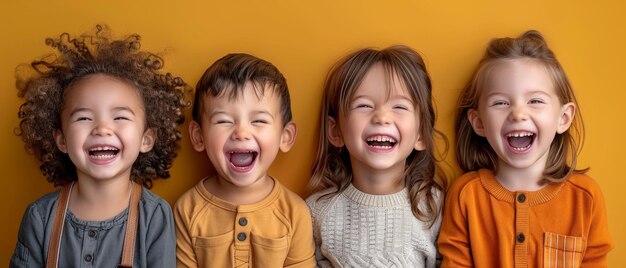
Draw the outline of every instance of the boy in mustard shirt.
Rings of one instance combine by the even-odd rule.
[[[197,152],[205,151],[217,174],[204,179],[180,197],[174,208],[176,227],[177,253],[177,267],[315,267],[312,224],[308,208],[303,200],[266,173],[279,151],[288,152],[293,145],[296,135],[296,126],[292,119],[289,93],[285,78],[271,63],[247,54],[229,54],[220,59],[207,69],[197,85],[192,113],[193,119],[189,127],[191,142]]]

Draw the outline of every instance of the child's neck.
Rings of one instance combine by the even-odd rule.
[[[79,178],[72,190],[69,207],[70,211],[79,219],[89,221],[101,221],[113,218],[128,207],[132,185],[129,179],[121,179],[101,181]]]
[[[404,163],[403,165],[383,170],[379,170],[362,167],[353,164],[353,176],[352,185],[359,190],[366,193],[376,195],[383,195],[396,193],[400,191],[405,187],[404,182]]]
[[[215,196],[225,201],[234,205],[247,205],[256,203],[262,200],[270,194],[274,187],[274,181],[267,174],[251,185],[244,187],[235,186],[227,180],[217,175],[204,181],[203,186],[204,184],[205,189]]]
[[[500,160],[498,164],[498,169],[496,172],[497,181],[504,187],[510,191],[536,191],[542,189],[546,184],[542,181],[545,164],[539,164],[539,163],[528,168],[521,169],[512,167]]]

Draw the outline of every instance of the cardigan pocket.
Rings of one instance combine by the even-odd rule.
[[[584,237],[573,236],[569,236],[548,232],[544,232],[544,250],[543,255],[545,268],[570,267],[576,268],[580,267],[586,243]]]
[[[228,267],[232,266],[231,260],[233,257],[230,250],[233,242],[233,232],[231,231],[221,235],[210,237],[196,237],[194,245],[194,250],[198,263],[198,267]]]
[[[289,250],[288,236],[284,236],[279,238],[267,238],[252,234],[250,241],[252,245],[252,257],[253,267],[283,267]]]

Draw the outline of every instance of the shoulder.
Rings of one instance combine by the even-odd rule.
[[[54,191],[46,194],[28,205],[24,213],[22,220],[22,225],[29,224],[34,224],[37,222],[44,225],[53,217],[60,192],[58,191]]]
[[[167,214],[171,214],[171,208],[168,202],[162,198],[144,187],[142,187],[141,203],[141,207],[147,212],[154,212],[158,211]]]
[[[326,207],[333,202],[331,201],[336,198],[339,194],[337,193],[335,188],[330,188],[314,193],[306,199],[306,203],[308,206],[312,211],[316,211]]]
[[[144,204],[144,206],[151,206],[149,207],[156,206],[164,206],[168,208],[170,207],[168,202],[159,196],[144,187],[142,187],[142,193],[141,200]]]
[[[206,179],[201,180],[195,185],[189,189],[178,198],[174,206],[174,211],[183,212],[188,212],[207,203],[205,195],[201,192],[206,191],[204,188],[203,183]]]
[[[481,182],[481,176],[488,176],[492,172],[488,170],[480,170],[478,171],[472,171],[464,174],[457,178],[452,184],[448,190],[447,195],[450,196],[457,196],[468,190],[473,189],[477,187],[482,187]]]
[[[297,194],[293,192],[276,180],[275,181],[275,187],[279,187],[279,194],[277,202],[281,204],[281,207],[285,208],[285,209],[298,211],[303,209],[308,211],[307,206],[304,200]]]
[[[585,174],[574,174],[567,178],[567,180],[563,182],[569,186],[574,190],[572,191],[580,192],[587,195],[593,199],[601,198],[602,196],[601,188],[594,179]]]
[[[28,206],[26,210],[26,214],[37,215],[44,218],[49,215],[51,215],[56,207],[60,193],[60,191],[55,191],[46,194],[36,200],[30,204]]]

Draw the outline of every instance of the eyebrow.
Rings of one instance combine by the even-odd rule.
[[[257,115],[262,114],[266,114],[272,118],[273,120],[274,116],[271,112],[270,112],[266,110],[255,110],[257,111],[252,111],[252,114]],[[208,118],[211,118],[215,116],[223,114],[228,115],[230,114],[226,111],[220,110],[213,112],[208,115]]]
[[[390,95],[388,99],[386,101],[399,99],[402,100],[406,100],[412,103],[414,103],[413,99],[409,97],[398,94],[396,95]],[[355,100],[361,98],[369,99],[371,98],[366,95],[357,95],[352,98],[352,100]]]
[[[529,92],[528,92],[524,95],[529,95],[540,94],[548,96],[550,96],[550,94],[549,93],[544,91],[545,90],[534,90]],[[503,91],[494,91],[496,92],[492,92],[486,95],[486,97],[490,97],[496,95],[510,95]]]
[[[112,109],[112,111],[116,112],[119,111],[127,111],[131,113],[132,115],[136,115],[134,111],[134,110],[127,106],[120,106]],[[77,113],[84,112],[91,112],[92,110],[93,109],[85,108],[77,108],[73,110],[72,111],[69,116],[71,117]]]

